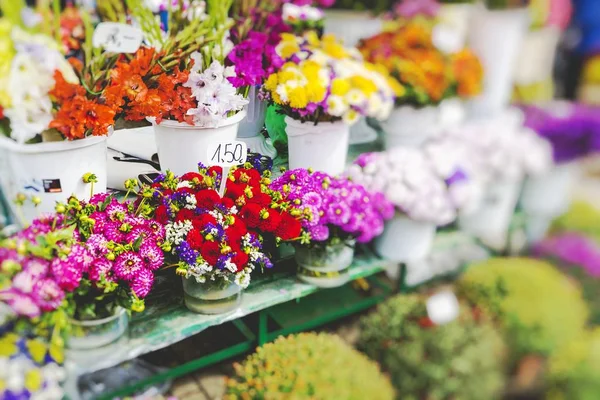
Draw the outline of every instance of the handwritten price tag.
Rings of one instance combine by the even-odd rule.
[[[207,157],[209,161],[209,164],[225,167],[229,167],[246,163],[247,157],[247,146],[245,142],[239,141],[232,141],[230,142],[216,142],[211,144],[208,148],[207,153]]]
[[[433,295],[427,300],[426,306],[428,315],[430,320],[437,325],[443,325],[451,322],[458,317],[460,309],[459,303],[453,292],[449,291],[444,291]]]
[[[111,22],[102,22],[97,25],[92,38],[94,47],[103,47],[107,52],[120,53],[133,53],[139,49],[143,39],[143,34],[141,30],[132,26],[124,24]]]

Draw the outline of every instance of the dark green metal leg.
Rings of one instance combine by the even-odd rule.
[[[269,341],[268,328],[268,316],[267,312],[263,310],[259,312],[259,324],[258,341],[258,345],[261,346]]]

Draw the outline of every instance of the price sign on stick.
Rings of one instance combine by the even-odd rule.
[[[103,22],[98,24],[94,32],[92,40],[94,47],[103,47],[106,51],[116,53],[135,53],[139,48],[143,39],[143,34],[141,30],[132,26],[124,24],[112,22]]]
[[[453,321],[458,317],[460,310],[459,303],[454,293],[450,291],[444,291],[433,295],[427,300],[426,307],[428,315],[430,320],[437,325],[443,325]]]
[[[223,178],[219,189],[219,193],[221,197],[224,195],[225,185],[229,171],[232,166],[240,165],[245,163],[247,159],[247,146],[245,142],[239,141],[230,141],[226,142],[215,142],[208,146],[207,153],[207,157],[209,161],[209,165],[214,165],[221,166],[223,170]]]

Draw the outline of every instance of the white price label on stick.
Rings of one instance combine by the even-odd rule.
[[[244,164],[247,159],[247,146],[245,142],[239,141],[231,141],[227,142],[215,142],[208,146],[207,157],[209,161],[209,165],[215,165],[225,167],[229,167]]]
[[[141,30],[132,26],[124,24],[112,22],[102,22],[97,25],[92,38],[94,48],[95,47],[99,47],[104,48],[104,51],[116,53],[135,53],[139,48],[143,40],[143,34]]]
[[[433,295],[427,300],[426,306],[428,315],[430,320],[437,325],[443,325],[451,322],[459,316],[460,310],[460,305],[454,293],[450,291],[444,291]]]

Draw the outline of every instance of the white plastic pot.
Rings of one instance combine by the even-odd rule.
[[[421,260],[427,256],[431,250],[436,231],[436,225],[433,223],[416,221],[411,219],[404,214],[397,213],[393,219],[386,222],[383,234],[375,239],[375,251],[382,257],[395,262],[407,262]]]
[[[343,40],[344,44],[348,47],[355,47],[361,39],[370,37],[379,33],[383,30],[383,19],[375,17],[368,11],[353,11],[325,10],[325,21],[324,32],[327,34],[333,34],[337,37]]]
[[[551,26],[536,30],[527,32],[527,33],[521,45],[515,73],[515,83],[518,85],[528,85],[543,81],[552,77],[554,62],[560,36],[560,30],[556,27]]]
[[[488,184],[486,187],[484,196],[477,210],[467,214],[459,214],[459,225],[462,230],[482,240],[485,244],[498,249],[503,248],[506,244],[508,232],[518,199],[521,187],[521,181],[506,181]]]
[[[238,138],[248,138],[258,136],[261,130],[263,129],[265,122],[267,103],[258,99],[258,94],[259,90],[255,87],[251,87],[249,91],[248,98],[249,103],[246,107],[246,117],[240,122],[238,132]]]
[[[456,44],[457,47],[464,48],[466,43],[470,19],[473,9],[473,4],[443,4],[440,8],[437,18],[440,25],[444,27],[444,33],[452,35],[452,42]]]
[[[154,119],[149,119],[153,124],[161,171],[171,170],[175,175],[180,175],[197,170],[199,161],[205,165],[209,162],[207,151],[211,143],[236,140],[239,124],[244,119],[246,112],[242,111],[223,121],[218,128],[205,128],[169,120],[163,120],[160,124],[156,124]]]
[[[93,185],[94,193],[106,192],[107,183],[107,152],[106,137],[92,137],[71,141],[49,142],[22,145],[0,135],[0,180],[2,191],[11,204],[14,214],[15,210],[12,200],[21,192],[29,197],[38,196],[42,202],[36,207],[28,200],[22,208],[22,214],[25,222],[29,222],[37,217],[42,213],[54,212],[56,202],[65,202],[72,194],[82,200],[91,198],[91,185],[83,182],[82,178],[85,173],[92,173],[96,175],[98,182]]]
[[[345,168],[347,155],[349,146],[349,131],[350,127],[342,121],[332,123],[326,122],[322,122],[316,125],[310,122],[303,123],[299,121],[286,116],[285,120],[288,139],[289,165],[289,169],[304,168],[312,168],[317,171],[321,171],[333,175],[337,175],[343,172]]]
[[[479,116],[495,115],[507,106],[510,100],[520,48],[528,28],[529,18],[527,9],[493,10],[486,10],[482,5],[474,9],[470,22],[468,41],[471,48],[480,59],[485,70],[483,92],[469,103],[470,112],[474,115]]]
[[[521,207],[527,214],[534,215],[551,217],[556,217],[567,211],[570,204],[572,186],[577,176],[579,166],[575,163],[567,163],[569,164],[557,165],[543,175],[528,177],[525,182],[520,202]]]
[[[380,124],[385,132],[384,139],[386,149],[398,147],[418,147],[422,144],[438,130],[440,126],[440,108],[431,106],[420,108],[415,108],[411,106],[402,106],[394,109],[387,120]]]

